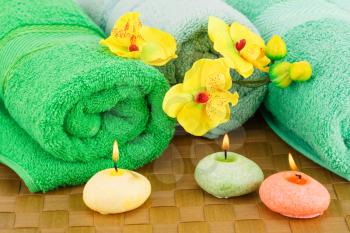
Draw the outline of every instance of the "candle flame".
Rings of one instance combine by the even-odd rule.
[[[289,165],[292,171],[298,171],[298,168],[295,162],[291,153],[289,153],[288,156]]]
[[[223,140],[222,145],[222,149],[226,151],[229,149],[229,138],[227,134],[225,134]]]
[[[116,163],[119,159],[119,150],[117,140],[115,140],[113,144],[112,160]]]

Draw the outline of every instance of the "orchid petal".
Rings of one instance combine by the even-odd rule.
[[[173,118],[175,118],[178,114],[182,107],[187,103],[193,100],[193,96],[190,94],[183,92],[183,84],[178,84],[174,86],[166,93],[166,94],[163,101],[162,108],[163,106],[163,111],[169,116]]]
[[[177,119],[180,125],[189,133],[196,136],[201,136],[208,132],[211,129],[215,127],[211,122],[206,114],[205,105],[199,104],[193,102],[189,102],[182,108],[177,116]]]
[[[242,39],[245,39],[248,45],[249,44],[254,44],[262,48],[266,47],[265,46],[265,43],[263,39],[257,34],[252,31],[247,27],[243,25],[236,22],[233,22],[230,28],[230,32],[231,38],[233,41],[233,43],[237,43],[238,42]]]
[[[145,43],[143,47],[141,55],[141,59],[147,63],[151,63],[158,66],[166,64],[169,61],[177,57],[175,53],[176,51],[176,41],[171,35],[167,33],[151,27],[143,26],[141,29],[141,35]]]

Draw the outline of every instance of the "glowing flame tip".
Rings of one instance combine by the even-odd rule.
[[[229,138],[227,134],[226,133],[223,139],[222,148],[224,150],[228,150],[229,148],[229,143],[230,145],[229,140]]]
[[[117,162],[119,159],[119,150],[117,140],[115,140],[113,144],[112,160],[115,162]]]
[[[298,168],[295,162],[291,153],[289,153],[288,156],[289,165],[291,169],[291,170],[296,171],[298,171]]]

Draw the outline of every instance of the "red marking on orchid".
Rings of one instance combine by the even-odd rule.
[[[129,23],[128,21],[125,25],[124,31],[125,30],[126,32],[129,28]]]
[[[238,42],[237,42],[235,46],[238,51],[240,51],[244,48],[246,44],[246,40],[244,39],[242,39]]]
[[[131,44],[128,49],[129,49],[130,52],[139,51],[139,49],[137,45],[135,44]]]
[[[203,104],[207,102],[209,99],[209,95],[205,92],[201,92],[197,94],[195,98],[195,102]]]
[[[137,37],[134,35],[132,35],[130,39],[130,44],[129,48],[128,48],[130,52],[139,51],[139,47],[136,45]]]

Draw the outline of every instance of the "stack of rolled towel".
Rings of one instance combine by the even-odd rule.
[[[289,48],[287,61],[308,60],[313,66],[313,77],[307,83],[294,83],[284,90],[273,85],[256,88],[241,87],[234,82],[232,90],[240,94],[239,104],[232,109],[231,120],[210,131],[205,137],[215,138],[240,126],[253,115],[263,100],[268,89],[263,108],[263,114],[268,123],[281,137],[298,150],[316,162],[350,180],[350,71],[348,64],[350,57],[350,17],[347,11],[348,2],[340,0],[225,0],[179,0],[175,1],[153,0],[76,0],[98,25],[93,22],[72,0],[53,1],[49,0],[2,0],[0,4],[1,11],[0,16],[0,160],[18,173],[32,192],[49,190],[61,186],[82,184],[99,170],[113,166],[110,158],[113,139],[118,139],[121,154],[119,165],[124,168],[136,169],[158,157],[167,148],[175,129],[175,121],[167,117],[162,110],[162,101],[170,85],[182,82],[185,73],[199,58],[218,58],[208,37],[207,26],[209,16],[216,16],[230,23],[237,21],[258,32],[251,22],[237,10],[247,15],[257,27],[266,41],[274,34],[283,35]],[[116,20],[127,11],[140,11],[142,23],[169,32],[177,39],[178,59],[157,69],[138,61],[120,58],[114,55],[98,42],[109,34]],[[257,70],[250,79],[259,79],[264,75]],[[232,71],[233,81],[242,79],[236,72]]]

